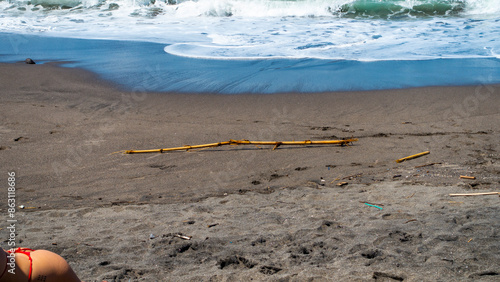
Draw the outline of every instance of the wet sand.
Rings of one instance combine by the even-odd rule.
[[[500,192],[500,86],[438,87],[383,91],[320,93],[315,94],[231,95],[124,92],[100,80],[92,73],[50,65],[0,64],[0,150],[3,181],[7,184],[7,172],[16,172],[16,204],[26,206],[16,212],[19,246],[52,250],[67,259],[81,279],[88,281],[244,281],[252,280],[291,281],[368,281],[374,279],[384,281],[497,281],[500,277],[500,199],[498,195],[450,198],[449,193]],[[360,139],[349,146],[281,146],[275,150],[268,146],[232,146],[158,154],[122,154],[123,150],[164,148],[240,139],[274,141],[331,140],[351,137]],[[394,160],[424,151],[430,154],[400,163]],[[0,209],[5,226],[7,214],[6,200]],[[2,238],[9,238],[5,227],[0,232]],[[461,179],[460,175],[474,176],[475,180]]]

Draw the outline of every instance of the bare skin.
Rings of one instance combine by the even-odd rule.
[[[37,250],[30,253],[32,260],[32,270],[31,281],[58,282],[80,282],[77,276],[66,261],[60,256],[52,252],[44,250]],[[0,282],[21,282],[28,281],[30,262],[28,256],[24,254],[18,253],[15,254],[15,263],[14,274],[8,271],[12,268],[7,263],[7,259],[6,252],[0,248],[0,273],[2,273],[6,267],[8,269],[0,279]]]

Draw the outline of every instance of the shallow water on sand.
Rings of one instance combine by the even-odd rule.
[[[0,34],[0,61],[5,62],[24,61],[28,56],[39,63],[58,61],[69,67],[80,67],[94,72],[128,90],[141,91],[209,92],[230,94],[239,93],[314,92],[330,91],[386,89],[441,85],[466,85],[500,83],[500,60],[495,58],[446,59],[381,61],[365,62],[350,60],[331,60],[307,58],[299,59],[290,59],[278,58],[247,60],[224,60],[189,58],[168,54],[163,51],[165,44],[135,41],[77,39],[30,35],[8,34]]]

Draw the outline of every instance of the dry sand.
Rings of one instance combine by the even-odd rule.
[[[103,82],[88,72],[49,65],[0,64],[0,145],[2,186],[7,187],[7,172],[16,172],[16,202],[26,207],[16,211],[18,245],[57,252],[67,259],[81,279],[117,281],[371,281],[500,281],[500,196],[450,197],[449,193],[485,192],[500,191],[500,86],[439,87],[384,91],[309,94],[225,95],[125,92]],[[353,136],[360,139],[351,146],[283,146],[272,152],[271,147],[233,146],[186,152],[127,155],[113,152],[132,149],[153,149],[240,139],[285,141],[342,139]],[[7,238],[6,187],[2,196],[0,236]],[[429,150],[429,155],[397,164],[396,159]],[[460,175],[476,176],[475,180],[460,179]],[[190,240],[179,239],[178,234],[189,236]],[[8,248],[5,239],[1,247]]]

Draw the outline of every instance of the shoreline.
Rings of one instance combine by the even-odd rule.
[[[16,210],[19,244],[36,249],[49,249],[66,258],[80,278],[86,281],[155,280],[201,281],[254,279],[275,281],[392,279],[406,281],[436,280],[493,281],[500,275],[499,224],[499,196],[449,197],[451,193],[499,191],[500,85],[460,87],[433,87],[393,90],[299,94],[187,94],[120,91],[94,74],[80,69],[46,65],[0,64],[1,105],[0,141],[1,171],[16,173],[16,204],[27,208]],[[163,148],[240,139],[273,141],[342,139],[352,137],[360,139],[350,146],[282,146],[273,151],[271,147],[232,146],[185,152],[129,155],[113,153],[122,150]],[[394,160],[424,151],[430,154],[400,163]],[[4,223],[8,212],[3,204],[0,209]],[[175,236],[180,233],[193,238],[184,240]],[[475,176],[475,180],[461,179],[460,175]],[[7,239],[7,230],[3,228],[0,235]]]
[[[258,60],[205,59],[176,56],[166,53],[163,49],[169,44],[127,40],[83,39],[26,34],[12,34],[0,33],[0,48],[4,53],[0,58],[0,62],[17,62],[30,58],[37,62],[66,62],[65,67],[82,68],[97,74],[102,78],[119,86],[123,90],[143,90],[148,92],[209,93],[236,94],[249,93],[270,94],[295,92],[300,93],[311,93],[341,91],[364,91],[457,85],[500,84],[500,59],[492,57],[478,58],[449,58],[414,60],[367,61],[309,58],[297,58],[283,59],[273,58]]]

